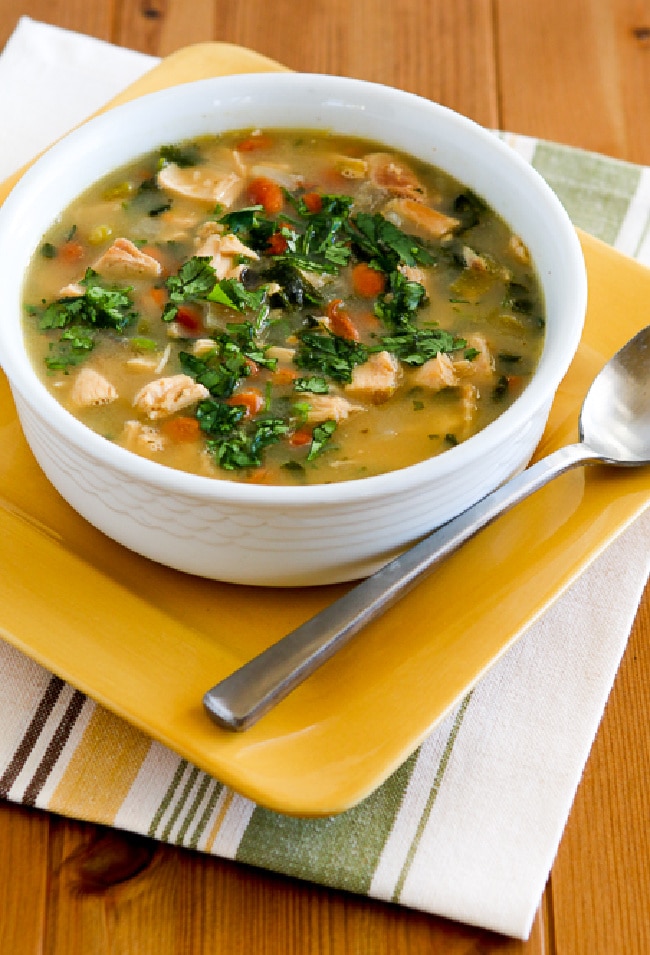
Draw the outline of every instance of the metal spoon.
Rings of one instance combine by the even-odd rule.
[[[318,668],[363,627],[379,616],[413,587],[442,560],[490,522],[557,476],[577,466],[596,463],[624,466],[646,465],[650,463],[650,329],[650,325],[631,339],[604,367],[595,379],[584,401],[579,422],[580,442],[557,450],[516,476],[353,588],[349,592],[216,685],[204,695],[204,706],[220,726],[233,730],[244,730],[252,725]]]

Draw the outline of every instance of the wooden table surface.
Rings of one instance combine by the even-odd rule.
[[[646,781],[650,764],[650,593],[647,589],[528,943],[523,943],[398,907],[298,882],[262,871],[0,802],[0,953],[15,955],[203,955],[418,955],[422,953],[531,955],[647,955],[650,950],[650,796]],[[571,144],[650,166],[650,3],[645,0],[355,0],[139,0],[1,0],[0,47],[23,14],[159,56],[188,44],[213,39],[247,46],[298,70],[341,74],[395,85],[444,103],[483,124]]]

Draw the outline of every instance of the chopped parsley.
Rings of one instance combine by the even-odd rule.
[[[421,241],[414,236],[405,233],[379,213],[372,215],[365,213],[360,213],[349,220],[348,229],[351,240],[370,264],[382,271],[388,273],[395,271],[400,263],[411,266],[422,265],[432,265],[435,261]]]
[[[386,336],[381,339],[382,345],[406,364],[412,366],[420,366],[441,352],[452,352],[467,345],[465,341],[440,328],[418,328],[412,327],[392,336]]]
[[[176,275],[169,276],[165,281],[165,285],[169,293],[169,300],[165,306],[162,316],[163,321],[168,322],[173,321],[179,305],[188,302],[206,299],[217,283],[216,273],[212,266],[210,257],[194,256],[181,266]]]
[[[422,284],[410,280],[402,273],[398,271],[390,272],[388,289],[378,297],[374,310],[375,314],[388,325],[396,329],[410,327],[415,320],[417,311],[426,301],[426,290]]]
[[[336,274],[349,262],[351,254],[350,242],[346,227],[353,201],[351,197],[338,195],[321,196],[322,208],[317,212],[309,212],[302,199],[297,201],[298,210],[303,217],[302,230],[284,229],[282,233],[287,242],[287,249],[281,256],[297,268],[320,273]]]
[[[297,392],[305,392],[317,394],[329,394],[329,384],[324,377],[316,376],[297,378],[294,382],[294,390]]]
[[[133,287],[106,287],[102,285],[96,272],[87,268],[84,278],[79,283],[84,292],[79,295],[60,298],[48,304],[40,314],[39,327],[43,330],[68,327],[72,325],[112,329],[121,332],[138,317],[130,296]]]
[[[93,334],[82,327],[76,326],[69,326],[63,330],[58,342],[51,342],[49,346],[49,353],[45,358],[46,367],[51,371],[61,370],[67,373],[68,369],[83,362],[95,345],[95,338]]]
[[[268,346],[261,346],[255,341],[253,326],[247,322],[235,324],[228,324],[227,331],[214,335],[214,349],[203,356],[197,356],[182,350],[179,354],[179,360],[183,371],[205,387],[216,398],[229,398],[240,381],[252,373],[251,362],[274,370],[276,363],[275,359],[267,357],[266,353]]]
[[[265,302],[267,290],[264,286],[252,291],[247,290],[240,280],[233,279],[224,279],[215,284],[205,297],[208,301],[216,303],[240,312],[251,311],[259,312]]]
[[[242,406],[230,405],[208,399],[199,403],[196,414],[201,430],[206,436],[206,447],[219,466],[226,470],[236,470],[261,467],[264,449],[280,440],[289,430],[289,424],[282,419],[275,417],[266,417],[248,422],[244,421],[246,409]]]
[[[271,297],[271,306],[289,309],[298,309],[310,305],[318,307],[323,304],[323,297],[294,264],[279,257],[269,268],[263,271],[263,277],[269,281],[277,284],[280,288]]]
[[[299,344],[293,360],[298,367],[320,372],[338,382],[350,382],[352,378],[352,371],[354,367],[367,361],[370,349],[362,343],[335,335],[327,329],[321,330],[304,330],[299,335]]]
[[[328,419],[315,427],[312,434],[312,441],[306,460],[311,461],[320,454],[331,439],[337,427],[337,421]]]

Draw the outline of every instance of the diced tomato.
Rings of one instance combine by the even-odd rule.
[[[182,326],[182,327],[195,332],[201,329],[203,324],[201,311],[189,305],[181,304],[173,320]]]
[[[199,437],[200,427],[199,423],[196,418],[183,416],[168,419],[162,424],[161,429],[168,438],[177,443],[187,443],[195,441]]]
[[[348,313],[343,307],[343,303],[341,299],[334,299],[328,303],[326,311],[329,321],[329,327],[332,333],[346,339],[358,341],[360,337],[359,332]]]
[[[359,295],[365,298],[373,298],[379,295],[384,291],[386,284],[386,279],[384,273],[373,268],[366,263],[361,262],[354,266],[352,273],[352,284],[355,292]]]
[[[267,252],[271,255],[282,255],[287,250],[288,244],[287,239],[279,232],[270,236],[267,243]]]
[[[230,406],[243,406],[247,409],[245,417],[252,417],[262,409],[265,403],[263,395],[255,389],[244,389],[225,400]]]
[[[277,215],[282,209],[284,202],[284,197],[281,187],[274,181],[266,177],[257,177],[250,181],[248,188],[248,195],[251,201],[257,205],[262,205],[267,215]]]
[[[273,139],[269,135],[262,133],[253,134],[240,141],[235,147],[236,151],[249,152],[268,149],[273,145]]]
[[[295,447],[299,447],[311,443],[312,439],[312,432],[305,428],[301,428],[292,433],[289,439],[289,444]]]
[[[321,211],[323,207],[322,197],[318,192],[307,192],[302,198],[309,212],[313,213],[317,213]]]

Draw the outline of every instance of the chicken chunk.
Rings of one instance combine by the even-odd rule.
[[[458,385],[459,379],[454,363],[447,353],[439,352],[434,358],[430,359],[416,369],[411,378],[412,384],[435,392]]]
[[[368,164],[366,160],[342,155],[335,158],[335,168],[344,178],[355,179],[357,180],[366,178],[368,174]]]
[[[471,423],[478,409],[478,404],[479,392],[476,386],[472,384],[463,384],[460,389],[461,411],[463,422],[466,425]]]
[[[195,340],[192,345],[192,354],[198,357],[204,356],[215,350],[216,345],[215,340],[210,338],[201,338]]]
[[[389,201],[385,206],[383,211],[386,216],[400,226],[405,224],[418,230],[430,238],[441,238],[449,234],[460,225],[460,221],[410,198],[396,198]]]
[[[165,449],[167,442],[165,436],[160,433],[157,429],[151,426],[143,424],[136,420],[129,420],[125,422],[122,434],[121,441],[124,447],[128,450],[141,453],[146,452],[159,452]]]
[[[110,404],[118,398],[118,392],[110,381],[90,366],[86,366],[80,369],[75,378],[71,391],[70,400],[77,408],[86,408]]]
[[[527,247],[523,241],[519,236],[513,234],[510,238],[508,245],[508,248],[510,252],[517,260],[525,265],[530,264],[530,253]]]
[[[196,251],[197,256],[209,257],[218,279],[233,278],[238,279],[245,268],[243,263],[235,263],[235,259],[241,256],[254,260],[259,260],[258,254],[243,244],[239,238],[232,234],[222,235],[215,233],[207,236]]]
[[[211,169],[205,166],[181,167],[174,163],[169,163],[158,172],[157,179],[159,187],[172,194],[202,202],[210,205],[217,204],[229,208],[239,196],[244,186],[244,179],[235,172]]]
[[[352,373],[352,381],[345,386],[345,392],[378,405],[389,399],[396,390],[399,379],[400,368],[398,359],[388,351],[383,351],[371,355],[365,363],[355,366]]]
[[[454,369],[459,377],[469,377],[480,380],[488,380],[493,377],[495,364],[494,359],[484,336],[480,334],[467,335],[467,347],[465,351],[471,349],[477,352],[474,358],[470,359],[463,358],[454,362]]]
[[[328,420],[342,421],[347,419],[351,413],[364,410],[362,406],[353,404],[344,397],[335,395],[310,395],[308,400],[309,408],[307,419],[309,423],[319,423]]]
[[[266,357],[275,359],[279,364],[291,364],[295,355],[295,349],[282,346],[272,345],[267,348],[266,353]]]
[[[85,287],[78,283],[74,282],[66,285],[59,290],[58,297],[61,298],[74,298],[83,296],[85,293]]]
[[[120,237],[115,240],[93,265],[92,268],[101,275],[110,278],[118,279],[129,278],[153,277],[160,276],[162,269],[161,264],[153,257],[143,252],[133,243],[128,239]]]
[[[254,165],[249,170],[249,175],[254,178],[259,177],[269,179],[274,182],[290,191],[294,191],[301,187],[304,183],[304,176],[291,171],[291,167],[286,164],[272,164],[271,163]]]
[[[400,159],[389,153],[378,152],[365,155],[369,178],[377,187],[385,189],[393,195],[421,201],[426,198],[426,190],[413,171]]]
[[[138,410],[144,413],[152,420],[169,416],[209,396],[209,390],[189,376],[180,374],[169,377],[159,378],[145,385],[136,395],[133,400],[133,406]]]

